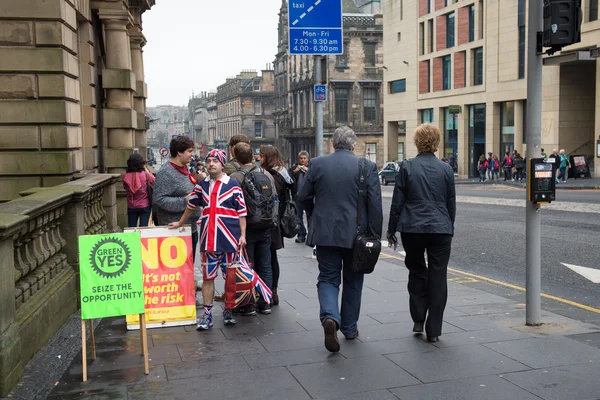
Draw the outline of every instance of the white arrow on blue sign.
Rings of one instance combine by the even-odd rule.
[[[288,0],[289,30],[289,53],[293,55],[336,55],[343,54],[343,29],[342,0]]]

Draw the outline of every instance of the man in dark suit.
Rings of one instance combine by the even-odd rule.
[[[357,323],[360,311],[364,275],[353,273],[349,268],[352,261],[352,250],[357,234],[359,159],[353,152],[357,139],[353,130],[344,126],[337,129],[332,137],[335,153],[310,160],[308,173],[298,195],[298,199],[311,218],[311,222],[307,238],[307,246],[317,246],[317,257],[319,265],[319,272],[317,288],[320,305],[320,317],[325,333],[325,347],[332,352],[338,352],[340,347],[336,332],[340,329],[348,341],[358,337]],[[365,207],[362,214],[361,230],[366,232],[368,228],[377,237],[381,237],[383,220],[381,191],[376,164],[369,161],[365,177],[366,185]],[[341,315],[338,303],[339,287],[342,281],[342,270],[344,270]]]

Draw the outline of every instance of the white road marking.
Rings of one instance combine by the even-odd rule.
[[[586,267],[569,264],[560,262],[560,263],[575,272],[594,283],[600,283],[600,270]]]
[[[299,18],[293,21],[292,26],[294,26],[298,24],[301,19],[302,19],[315,8],[315,6],[319,5],[322,1],[323,0],[317,0],[314,5],[309,7],[305,13],[301,14]]]

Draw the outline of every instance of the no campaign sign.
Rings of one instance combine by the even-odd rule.
[[[129,233],[102,235],[84,236],[79,237],[80,282],[81,286],[81,309],[82,319],[100,318],[144,313],[143,279],[140,242],[140,233]]]

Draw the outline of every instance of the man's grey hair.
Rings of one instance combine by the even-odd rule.
[[[305,156],[308,158],[309,158],[309,153],[305,150],[303,150],[298,153],[298,157]]]
[[[352,129],[347,126],[341,126],[334,131],[333,138],[333,145],[335,150],[348,150],[352,151],[357,142],[357,137],[355,133]]]

